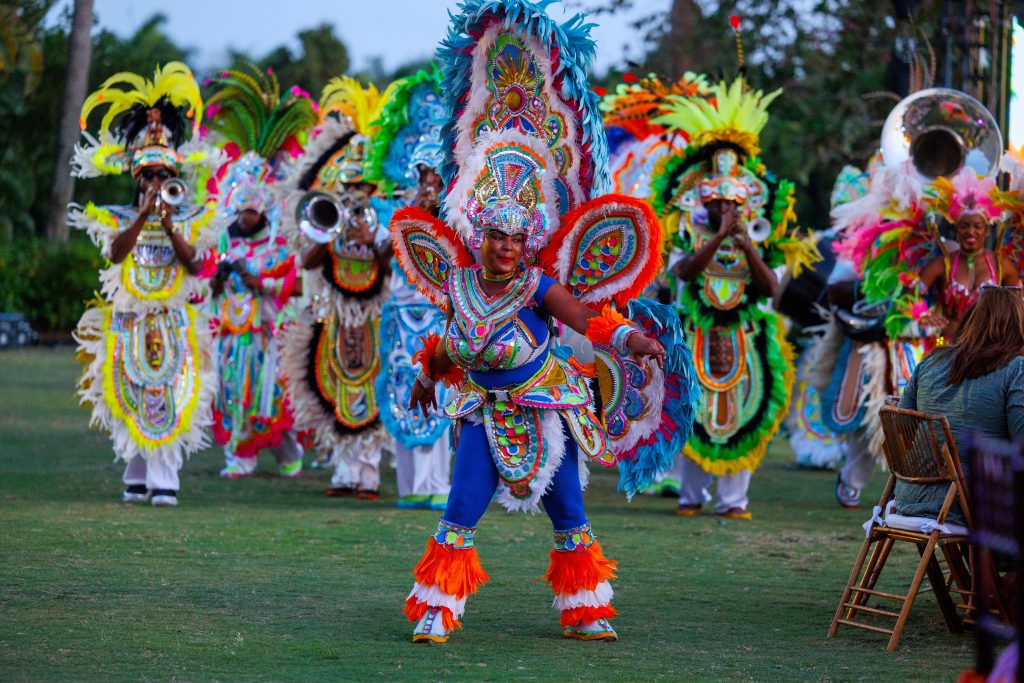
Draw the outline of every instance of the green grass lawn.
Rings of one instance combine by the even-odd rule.
[[[595,471],[586,497],[591,520],[609,556],[620,561],[620,577],[615,584],[620,642],[609,644],[562,640],[548,587],[541,582],[551,538],[546,516],[510,515],[493,505],[476,535],[479,553],[492,579],[469,603],[463,626],[445,646],[414,645],[400,609],[411,585],[410,572],[437,520],[435,512],[395,510],[393,471],[385,471],[384,496],[376,503],[326,498],[326,473],[309,470],[296,482],[276,478],[269,454],[252,480],[219,480],[220,452],[210,449],[191,459],[183,470],[179,509],[121,504],[120,471],[105,436],[88,430],[88,412],[76,405],[74,354],[66,349],[0,352],[0,680],[84,681],[547,680],[951,681],[972,659],[970,634],[949,635],[931,594],[919,597],[897,653],[886,653],[882,635],[845,630],[835,639],[826,638],[827,627],[862,538],[867,511],[845,512],[833,502],[831,473],[786,470],[789,448],[776,442],[752,485],[753,522],[722,522],[707,514],[690,520],[674,517],[671,500],[639,496],[630,505],[614,491],[615,473]],[[909,576],[916,553],[907,548],[888,568],[898,577]],[[879,475],[865,498],[876,499],[883,483]]]

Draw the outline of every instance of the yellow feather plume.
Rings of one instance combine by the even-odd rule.
[[[364,88],[356,79],[348,76],[334,77],[325,86],[319,102],[321,121],[331,112],[338,112],[351,120],[357,133],[369,136],[373,133],[384,107],[394,92],[397,83],[392,83],[382,94],[372,82]]]
[[[107,79],[100,87],[87,98],[82,107],[79,120],[80,127],[85,130],[88,117],[96,107],[109,106],[98,129],[102,141],[110,141],[109,128],[117,116],[138,104],[154,105],[164,96],[176,107],[189,106],[186,116],[193,121],[193,135],[197,132],[202,117],[203,103],[199,86],[188,66],[181,62],[174,61],[157,68],[151,81],[131,72],[120,72]]]
[[[730,85],[723,81],[712,86],[707,96],[684,97],[673,95],[666,96],[661,115],[652,122],[677,130],[683,131],[690,136],[690,145],[700,147],[717,141],[735,143],[750,156],[759,154],[759,135],[768,121],[767,107],[782,92],[781,88],[769,94],[749,89],[742,77],[737,77]]]

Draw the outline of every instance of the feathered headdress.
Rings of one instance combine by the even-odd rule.
[[[394,91],[395,84],[390,85],[382,94],[372,82],[364,88],[356,79],[348,76],[333,77],[324,88],[319,103],[322,121],[326,120],[331,114],[348,120],[356,134],[345,146],[343,157],[336,162],[340,169],[339,176],[343,182],[361,182],[364,178],[365,166],[371,138],[378,131],[378,122],[385,106]]]
[[[690,136],[690,146],[701,148],[718,143],[735,145],[747,156],[756,156],[760,153],[759,135],[768,120],[767,108],[782,91],[781,89],[765,95],[761,90],[751,90],[740,75],[730,85],[722,81],[710,87],[707,97],[699,96],[686,97],[671,95],[667,97],[662,114],[654,119],[654,123],[663,125],[671,129],[686,131]]]
[[[318,122],[315,106],[308,93],[295,86],[283,93],[276,75],[269,69],[265,72],[250,63],[249,73],[239,70],[223,71],[212,83],[217,90],[206,106],[211,129],[229,143],[234,143],[239,154],[252,152],[269,161],[283,148],[297,149],[305,132]]]
[[[536,159],[543,170],[526,185],[539,187],[550,182],[551,192],[541,192],[544,234],[534,235],[531,243],[541,247],[549,239],[561,216],[608,190],[607,143],[600,121],[596,94],[590,89],[585,68],[596,50],[583,15],[577,15],[560,25],[544,13],[545,4],[522,0],[468,0],[462,3],[437,54],[444,81],[443,99],[447,121],[442,129],[442,148],[446,154],[439,170],[447,188],[444,209],[447,219],[467,241],[478,241],[479,228],[464,209],[472,196],[484,204],[498,197],[482,198],[479,192],[495,190],[500,184],[484,178],[492,170],[487,154],[503,154],[515,147]],[[523,212],[531,215],[534,209],[524,205]]]
[[[122,72],[109,77],[83,104],[78,121],[88,144],[77,146],[72,164],[75,176],[86,177],[130,172],[137,175],[145,166],[162,165],[179,172],[187,160],[178,150],[185,140],[187,134],[196,135],[203,112],[203,103],[198,85],[190,69],[182,62],[172,62],[157,68],[152,81],[131,72]],[[106,106],[107,110],[100,123],[97,138],[85,133],[89,116],[95,109]]]
[[[962,217],[970,214],[983,216],[988,223],[1000,217],[1001,210],[996,201],[997,190],[994,178],[980,177],[969,167],[965,167],[951,180],[943,176],[936,179],[926,191],[925,206],[942,215],[951,223],[955,223]]]
[[[395,188],[411,188],[417,180],[415,165],[421,163],[435,169],[441,162],[440,127],[444,120],[440,94],[441,75],[435,66],[394,83],[380,114],[367,161],[366,180],[380,184],[386,193]]]
[[[617,141],[622,135],[613,130],[620,129],[628,136],[637,139],[663,134],[666,130],[665,125],[653,122],[669,96],[682,97],[704,96],[709,89],[705,75],[688,72],[675,83],[666,85],[656,76],[652,74],[637,81],[618,84],[614,92],[604,96],[599,103],[599,108],[603,114],[604,125],[609,131],[609,145],[614,150]]]

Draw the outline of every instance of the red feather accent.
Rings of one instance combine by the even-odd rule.
[[[437,586],[442,592],[460,599],[477,592],[479,586],[488,581],[490,577],[483,569],[475,548],[461,549],[449,549],[439,543],[432,537],[427,540],[425,552],[413,571],[416,582],[426,587]]]
[[[547,274],[568,287],[571,273],[560,273],[558,268],[560,247],[567,241],[578,238],[578,233],[584,226],[584,222],[618,212],[622,213],[629,212],[641,239],[641,244],[647,243],[648,254],[637,254],[636,258],[645,260],[641,268],[631,267],[591,286],[577,296],[582,296],[596,288],[605,286],[614,279],[619,279],[621,288],[614,291],[605,299],[584,302],[590,307],[599,308],[612,300],[620,307],[625,307],[629,300],[639,295],[656,276],[662,265],[661,243],[662,239],[661,226],[650,206],[646,201],[620,194],[608,194],[592,200],[574,209],[563,216],[560,226],[551,237],[544,249],[538,255],[538,264]],[[579,260],[579,254],[574,254],[567,265],[571,269]]]
[[[412,361],[414,365],[419,365],[423,372],[434,381],[440,381],[451,387],[457,387],[463,383],[465,374],[463,369],[453,364],[448,372],[438,375],[430,369],[430,360],[434,355],[442,340],[435,332],[420,337],[423,344],[422,348],[413,354]]]
[[[734,31],[738,31],[741,23],[741,18],[737,15],[730,15],[729,22]]]

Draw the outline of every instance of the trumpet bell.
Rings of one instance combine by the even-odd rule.
[[[883,127],[881,147],[885,165],[898,166],[909,159],[920,176],[928,180],[954,175],[965,166],[971,167],[979,176],[993,177],[997,174],[1003,147],[1001,132],[993,116],[978,100],[960,91],[944,88],[932,88],[916,92],[905,98],[890,112]]]
[[[322,244],[330,243],[341,230],[344,219],[344,211],[342,207],[332,196],[322,192],[314,191],[305,195],[298,205],[296,211],[296,220],[302,233],[315,242]]]
[[[186,200],[189,191],[187,185],[184,180],[173,176],[161,184],[159,197],[161,202],[169,206],[176,206],[180,205]]]

